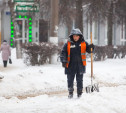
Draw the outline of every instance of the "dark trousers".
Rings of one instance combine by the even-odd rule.
[[[7,61],[3,61],[4,67],[7,67]]]
[[[83,74],[70,74],[72,75],[67,75],[68,89],[69,92],[73,92],[74,90],[73,86],[75,85],[73,85],[75,76],[76,75],[77,89],[77,93],[82,93],[83,87]]]

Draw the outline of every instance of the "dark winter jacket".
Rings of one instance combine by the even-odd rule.
[[[82,74],[85,73],[85,65],[84,67],[82,62],[81,55],[81,45],[80,47],[81,42],[84,42],[84,39],[82,34],[79,29],[76,29],[72,30],[72,31],[69,37],[70,39],[69,41],[71,42],[70,55],[70,62],[68,68],[65,67],[65,74],[74,74],[78,73]],[[63,48],[60,56],[60,59],[63,64],[66,64],[67,60],[67,53],[68,55],[67,50],[67,43],[66,43]],[[73,42],[73,35],[75,34],[80,36],[80,37],[79,41],[75,42],[74,40]],[[86,44],[86,52],[90,53],[91,52],[90,45],[88,45],[87,41]]]

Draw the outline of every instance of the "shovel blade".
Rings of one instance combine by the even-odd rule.
[[[90,93],[95,92],[93,91],[99,92],[99,88],[98,84],[92,84],[94,85],[90,85],[86,87],[86,93]]]

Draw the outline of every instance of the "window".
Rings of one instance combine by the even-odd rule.
[[[97,40],[98,38],[98,24],[97,20],[94,24],[94,39]]]

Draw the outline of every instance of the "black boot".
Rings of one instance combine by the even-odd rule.
[[[70,99],[73,98],[73,92],[69,92],[68,98]]]
[[[4,67],[7,67],[7,61],[3,61]]]
[[[82,93],[78,93],[77,96],[79,99],[82,95]]]
[[[77,97],[80,98],[81,97],[83,92],[81,91],[83,90],[77,90]]]
[[[68,88],[69,93],[68,97],[69,99],[73,98],[73,93],[74,89],[72,88]]]

